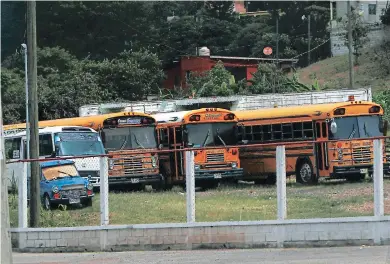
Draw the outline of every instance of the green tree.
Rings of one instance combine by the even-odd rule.
[[[57,118],[78,116],[78,107],[85,104],[101,102],[103,97],[102,90],[98,83],[97,75],[92,74],[84,71],[81,63],[66,51],[60,48],[57,47],[53,48],[48,48],[38,49],[37,53],[38,61],[38,95],[39,119],[43,120]],[[25,121],[25,99],[24,68],[22,69],[23,56],[19,51],[5,60],[7,68],[2,68],[1,80],[4,111],[4,123],[11,123]]]
[[[138,52],[123,51],[117,57],[111,60],[106,59],[100,62],[85,60],[82,65],[83,70],[97,76],[99,86],[105,96],[106,101],[115,100],[123,101],[128,100],[136,100],[145,99],[146,96],[158,92],[165,75],[161,69],[161,63],[156,55],[146,50],[142,50]]]
[[[236,86],[234,76],[230,72],[226,70],[222,62],[220,60],[211,70],[206,72],[202,74],[195,75],[191,75],[189,79],[189,88],[190,94],[197,97],[216,96],[226,96],[233,95],[236,91],[234,90]]]
[[[3,108],[3,119],[4,124],[8,124],[13,123],[20,121],[25,121],[25,104],[24,106],[25,98],[25,83],[24,79],[17,71],[10,69],[5,68],[1,67],[1,92]]]
[[[355,58],[354,63],[355,61],[355,65],[359,65],[359,58],[362,54],[362,50],[364,46],[364,44],[368,42],[368,38],[367,37],[369,30],[369,28],[364,24],[362,16],[359,13],[355,8],[351,7],[351,16],[350,14],[352,33],[352,38],[353,54]],[[344,35],[345,44],[348,48],[348,42],[349,44],[348,37],[348,18],[344,23],[344,27],[346,31]]]

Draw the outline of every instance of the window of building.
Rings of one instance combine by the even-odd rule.
[[[376,15],[376,4],[369,4],[368,7],[369,15]]]

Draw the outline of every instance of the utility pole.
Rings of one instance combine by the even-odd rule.
[[[348,0],[347,3],[347,7],[348,25],[348,40],[349,58],[349,88],[352,89],[354,88],[354,84],[353,77],[354,79],[353,72],[353,62],[352,43],[352,28],[351,17],[352,17],[350,0]]]
[[[311,16],[309,13],[308,18],[308,66],[309,66],[311,62],[310,58],[311,40],[311,29],[310,31],[311,23]]]
[[[7,177],[5,173],[5,159],[4,142],[3,129],[2,100],[0,96],[0,158],[0,184],[1,188],[0,191],[0,230],[1,228],[0,237],[1,237],[0,242],[1,246],[0,247],[0,263],[13,263],[12,254],[10,233],[9,230],[10,226],[9,217],[8,189],[8,183]]]
[[[276,20],[276,61],[277,59],[276,64],[278,70],[279,68],[279,11],[277,11]],[[272,93],[274,94],[276,93],[275,88],[276,82],[274,82],[274,85],[272,87]]]
[[[38,124],[38,107],[37,84],[37,54],[36,47],[37,49],[36,32],[36,1],[27,1],[27,42],[28,50],[27,48],[28,60],[28,99],[30,130],[30,159],[39,159],[39,148],[38,141],[39,143]],[[38,227],[39,223],[40,209],[40,187],[39,189],[40,176],[39,161],[31,162],[31,180],[30,197],[31,195],[30,204],[30,227]]]

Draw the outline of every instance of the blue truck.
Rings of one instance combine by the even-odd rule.
[[[81,177],[75,165],[74,161],[66,160],[58,160],[54,161],[48,161],[40,162],[40,195],[43,207],[47,210],[53,209],[60,204],[73,205],[92,206],[92,198],[94,197],[93,186],[89,180]],[[27,181],[28,185],[28,199],[30,199],[30,177]]]

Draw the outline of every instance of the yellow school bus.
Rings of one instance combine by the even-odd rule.
[[[89,127],[99,132],[104,146],[108,154],[110,154],[109,163],[109,185],[138,184],[142,185],[151,184],[159,188],[162,186],[163,180],[162,176],[159,171],[159,167],[157,153],[157,143],[156,122],[154,118],[147,114],[134,112],[121,112],[101,115],[81,117],[58,119],[54,120],[40,121],[38,125],[40,128],[56,126],[78,126]],[[5,134],[8,131],[25,129],[25,124],[4,125]],[[133,153],[141,150],[146,150],[141,154],[135,154]]]
[[[286,175],[295,175],[298,182],[306,184],[316,183],[320,177],[337,178],[345,178],[352,181],[364,178],[367,173],[371,174],[373,170],[373,141],[366,138],[383,136],[387,126],[387,122],[382,121],[383,111],[381,106],[372,102],[350,101],[339,103],[323,104],[253,110],[249,111],[235,111],[238,121],[238,127],[237,134],[239,142],[245,144],[268,143],[280,143],[287,142],[295,144],[286,144]],[[241,149],[240,154],[241,166],[244,170],[244,180],[254,180],[259,183],[275,183],[276,167],[276,144]],[[384,168],[386,172],[389,166],[385,163]]]
[[[195,179],[196,185],[208,188],[216,187],[220,181],[227,179],[236,181],[242,177],[242,169],[240,168],[239,151],[236,145],[235,131],[237,120],[234,114],[228,110],[216,108],[208,108],[195,110],[170,113],[162,113],[153,115],[158,123],[157,127],[159,136],[159,142],[163,149],[176,150],[194,147],[198,148],[216,146],[221,147],[207,150],[197,150],[194,153],[195,165]],[[183,184],[185,181],[185,156],[183,152],[173,152],[160,155],[161,172],[165,177],[168,186],[172,186],[172,184]]]

